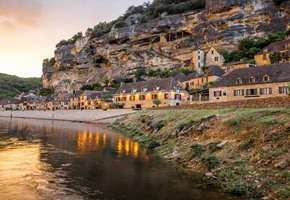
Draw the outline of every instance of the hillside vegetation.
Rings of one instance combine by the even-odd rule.
[[[42,87],[42,79],[40,78],[21,78],[19,77],[0,73],[0,99],[7,98],[12,98],[16,95],[22,92],[27,92],[32,89],[37,89],[41,87]]]
[[[265,197],[265,199],[290,199],[290,173],[289,169],[290,161],[290,154],[289,150],[290,142],[290,108],[262,108],[260,109],[232,109],[210,110],[157,110],[141,111],[130,115],[114,123],[113,126],[135,140],[142,144],[157,155],[165,158],[176,164],[190,174],[198,172],[204,175],[205,179],[214,182],[226,191],[232,194],[255,198]]]

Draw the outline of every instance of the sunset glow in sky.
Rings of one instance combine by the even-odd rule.
[[[22,77],[40,77],[42,73],[42,62],[44,58],[51,58],[55,49],[55,44],[61,40],[70,38],[76,33],[81,31],[84,33],[88,27],[92,27],[100,22],[106,21],[108,22],[122,15],[130,5],[140,5],[146,0],[111,0],[107,1],[101,0],[0,0],[0,73],[12,74]]]

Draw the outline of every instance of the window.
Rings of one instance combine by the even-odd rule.
[[[201,67],[201,63],[198,63],[198,67],[200,68]]]
[[[247,96],[256,96],[257,94],[257,89],[247,89],[246,92]]]
[[[168,93],[165,93],[164,95],[164,99],[168,99],[169,97]]]
[[[122,101],[126,101],[128,99],[126,97],[122,97],[121,100]]]
[[[265,53],[263,55],[263,60],[267,60],[267,57]]]
[[[176,90],[180,90],[180,86],[178,84],[176,87]]]
[[[135,101],[135,96],[130,96],[130,101]]]
[[[244,90],[234,90],[234,96],[244,96]]]
[[[261,88],[260,91],[260,95],[272,94],[272,88]]]
[[[116,99],[115,99],[117,102],[121,100],[120,97],[116,97]]]
[[[243,82],[244,81],[240,78],[238,78],[236,82],[238,84],[242,84]]]
[[[218,61],[219,60],[218,57],[214,57],[214,61]]]
[[[263,78],[264,83],[265,82],[269,82],[270,81],[270,77],[267,75],[266,74]]]
[[[249,82],[251,83],[255,83],[256,82],[256,78],[252,76],[252,77],[249,78]]]
[[[198,60],[200,60],[200,56],[198,56]]]
[[[194,84],[194,82],[190,82],[190,85],[193,86]]]
[[[158,99],[158,95],[156,94],[152,94],[151,96],[152,100],[157,99]]]
[[[289,90],[287,86],[282,86],[284,87],[279,87],[279,94],[284,94],[289,93]]]
[[[211,54],[214,54],[214,51],[212,49]]]
[[[140,95],[139,98],[139,100],[145,100],[145,95]]]
[[[215,97],[219,97],[222,96],[222,92],[220,91],[214,91],[214,95]]]
[[[175,100],[181,100],[181,95],[179,94],[175,94]]]
[[[198,54],[200,54],[200,51],[198,51]]]

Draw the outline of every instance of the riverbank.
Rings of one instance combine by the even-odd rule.
[[[235,195],[240,195],[249,198],[278,199],[286,199],[290,198],[290,172],[289,168],[290,162],[290,108],[256,108],[254,109],[230,109],[208,110],[159,110],[141,111],[118,120],[112,126],[142,144],[158,156],[165,158],[176,164],[189,174],[196,173],[204,174],[204,178],[220,186],[225,191]]]
[[[18,118],[37,119],[55,120],[70,121],[80,122],[95,123],[101,123],[106,124],[111,123],[117,119],[118,118],[131,113],[134,113],[135,111],[131,109],[112,109],[104,110],[98,109],[100,110],[64,110],[48,111],[50,110],[44,111],[0,111],[0,117]]]

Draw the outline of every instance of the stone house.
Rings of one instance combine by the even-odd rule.
[[[139,82],[127,83],[121,85],[114,96],[114,100],[116,103],[123,104],[125,108],[151,108],[157,106],[153,102],[154,99],[159,99],[161,102],[160,107],[169,106],[175,106],[183,104],[187,104],[189,95],[187,91],[184,89],[182,87],[175,79],[171,77],[172,78],[166,78]]]
[[[187,88],[187,85],[189,88],[189,82],[190,80],[195,78],[199,76],[197,73],[191,73],[187,75],[186,75],[183,73],[178,73],[178,74],[174,76],[174,78],[177,82],[178,81],[179,84],[182,85],[183,88]]]
[[[10,104],[12,100],[13,99],[2,99],[0,102],[0,110],[2,111],[10,109]]]
[[[83,91],[76,91],[72,96],[70,99],[69,104],[69,108],[71,109],[75,109],[73,110],[77,109],[80,109],[80,96],[82,95]]]
[[[199,73],[201,73],[204,67],[214,65],[221,66],[224,64],[225,60],[223,56],[213,47],[212,47],[206,52],[205,52],[200,49],[198,49],[192,52],[192,65],[193,69]]]
[[[289,91],[288,85],[290,81],[290,63],[280,63],[278,64],[269,65],[262,67],[258,67],[238,69],[233,71],[224,77],[213,86],[209,90],[209,98],[211,102],[218,101],[226,101],[241,100],[253,98],[267,98],[272,97],[285,96]]]
[[[214,65],[212,66],[211,66],[201,75],[197,77],[195,77],[187,81],[189,85],[189,88],[190,90],[195,89],[202,89],[206,87],[207,87],[208,84],[217,81],[225,72],[218,66]]]
[[[282,59],[280,62],[280,63],[289,62],[290,60],[290,40],[288,37],[288,39],[277,42],[272,43],[265,48],[254,57],[255,61],[257,66],[262,66],[271,64],[270,58],[270,54],[276,52],[280,52],[282,57]]]

